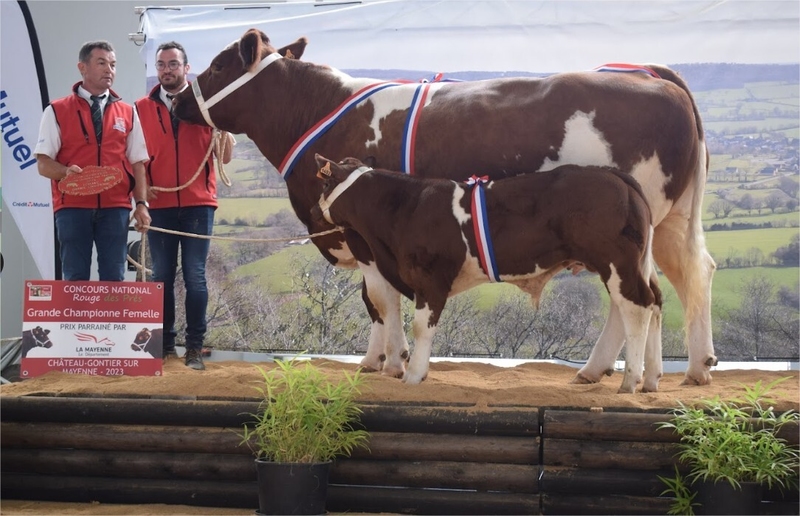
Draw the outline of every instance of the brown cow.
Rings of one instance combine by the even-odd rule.
[[[421,179],[368,167],[351,157],[337,164],[317,154],[317,161],[325,186],[318,205],[311,209],[312,218],[353,229],[367,242],[380,273],[399,290],[409,289],[416,308],[413,326],[416,347],[402,381],[416,385],[427,376],[432,341],[440,315],[449,297],[492,280],[508,282],[529,293],[536,307],[547,280],[576,261],[600,275],[623,322],[626,344],[626,370],[619,392],[633,393],[645,374],[643,391],[656,391],[661,373],[660,309],[661,295],[652,263],[651,246],[652,225],[650,211],[639,185],[629,176],[610,168],[563,165],[546,174],[527,174],[488,183],[485,187],[478,182],[471,185],[440,179]]]
[[[642,187],[653,214],[655,260],[675,288],[684,308],[689,363],[685,381],[704,385],[712,380],[708,369],[716,363],[711,336],[710,305],[711,279],[715,265],[705,246],[700,216],[708,160],[700,118],[688,87],[671,69],[650,64],[643,72],[625,73],[587,72],[558,74],[544,79],[513,78],[468,82],[405,84],[350,77],[332,68],[280,57],[288,52],[300,58],[307,43],[304,38],[277,51],[263,32],[252,29],[217,55],[192,84],[177,97],[176,114],[185,120],[247,135],[283,175],[295,213],[313,234],[331,228],[330,224],[310,219],[310,210],[319,198],[321,186],[315,178],[314,152],[338,158],[346,156],[374,157],[378,166],[427,178],[445,174],[448,179],[462,180],[476,173],[494,179],[553,169],[562,164],[613,166],[633,176]],[[361,267],[364,279],[363,296],[373,322],[368,351],[360,364],[367,369],[382,369],[384,374],[402,376],[408,347],[401,324],[399,292],[380,275],[367,246],[354,231],[312,239],[329,262],[345,267]],[[598,382],[623,347],[625,335],[620,313],[612,309],[594,353],[578,376],[579,381]]]

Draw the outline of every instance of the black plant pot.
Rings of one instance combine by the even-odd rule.
[[[268,515],[317,515],[326,513],[325,505],[327,494],[328,481],[331,462],[321,463],[281,463],[273,462],[262,459],[256,459],[256,464],[258,484],[259,514]]]
[[[695,513],[699,515],[755,515],[759,514],[762,496],[762,487],[760,483],[750,482],[742,482],[739,489],[733,487],[728,481],[720,481],[715,483],[711,481],[696,482],[693,486],[697,494],[693,502],[701,504],[695,508]]]

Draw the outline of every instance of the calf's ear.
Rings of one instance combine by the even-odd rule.
[[[321,179],[328,179],[332,176],[331,169],[331,161],[324,157],[319,154],[315,154],[315,160],[318,167],[318,171],[316,176]]]
[[[277,50],[279,54],[286,58],[299,60],[301,58],[308,43],[307,37],[301,37],[296,41]]]

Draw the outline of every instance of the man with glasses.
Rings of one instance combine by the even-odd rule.
[[[63,279],[69,281],[90,281],[93,246],[97,251],[98,272],[100,281],[123,281],[126,267],[128,228],[133,196],[137,201],[146,199],[145,163],[148,155],[140,123],[132,106],[126,103],[111,89],[116,75],[116,61],[114,49],[108,41],[86,42],[79,51],[77,67],[83,80],[75,84],[70,95],[51,102],[42,115],[38,142],[34,150],[39,174],[51,180],[53,206]],[[84,168],[89,166],[113,167],[122,171],[123,181],[99,193],[83,195],[63,193],[58,188],[59,181],[70,175],[78,184]],[[133,214],[138,228],[150,224],[150,217],[146,210],[137,206]]]
[[[187,76],[190,66],[182,44],[172,41],[159,45],[156,54],[156,67],[159,84],[135,103],[144,130],[150,161],[147,166],[147,177],[150,187],[149,200],[142,203],[149,210],[153,227],[191,234],[208,236],[212,234],[214,212],[217,207],[216,174],[211,157],[203,163],[212,139],[212,128],[181,122],[171,114],[173,97],[188,87]],[[206,318],[208,295],[206,280],[206,265],[210,244],[208,239],[169,234],[154,230],[148,232],[154,281],[164,282],[164,310],[163,355],[165,359],[177,357],[175,349],[175,282],[180,248],[181,267],[186,293],[185,306],[186,328],[185,339],[186,353],[184,358],[186,366],[198,370],[204,370],[202,351],[207,327]],[[230,161],[232,147],[235,141],[231,135],[223,133],[228,140],[222,158],[223,164]],[[154,191],[152,187],[166,188],[170,191]]]

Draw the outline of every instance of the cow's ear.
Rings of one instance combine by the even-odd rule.
[[[301,37],[296,41],[277,50],[279,54],[286,58],[299,60],[302,56],[307,45],[308,41],[306,37]]]
[[[47,336],[50,332],[50,329],[46,329],[45,328],[44,332]]]
[[[261,60],[261,55],[262,45],[269,41],[265,34],[257,29],[249,29],[241,38],[239,46],[239,52],[245,68],[249,70],[253,66]]]

